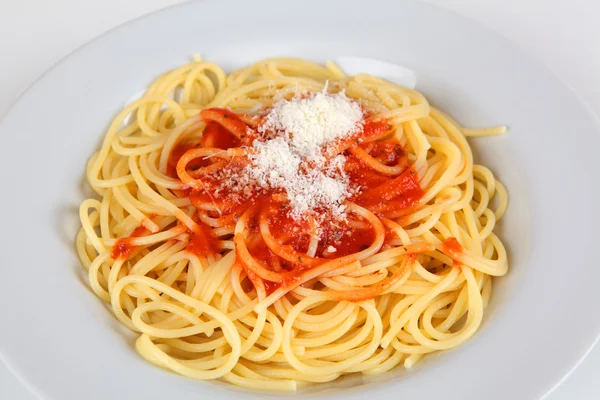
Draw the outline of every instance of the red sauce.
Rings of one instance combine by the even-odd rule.
[[[229,110],[221,108],[211,108],[200,111],[200,117],[208,122],[213,121],[217,123],[227,131],[227,134],[234,136],[239,141],[236,143],[247,145],[251,144],[255,137],[255,132],[251,129],[248,126],[242,119],[243,115],[239,115]]]
[[[354,145],[359,145],[368,138],[371,141],[382,138],[389,135],[392,131],[393,126],[386,120],[376,120],[367,119],[361,131],[347,138],[332,143],[328,145],[326,151],[335,154]]]
[[[371,142],[359,145],[371,156],[386,166],[400,167],[404,172],[399,176],[394,178],[373,170],[358,156],[352,155],[346,160],[345,169],[352,184],[361,188],[362,194],[355,199],[362,205],[374,205],[384,200],[388,201],[396,197],[404,197],[404,204],[395,204],[395,207],[406,208],[421,198],[423,193],[418,184],[416,173],[410,168],[408,158],[403,148],[399,144],[384,142]]]
[[[200,146],[195,144],[189,143],[180,143],[175,146],[172,150],[168,160],[167,167],[167,175],[173,178],[178,178],[176,168],[179,160],[188,150],[193,149]],[[190,169],[196,169],[209,164],[201,159],[196,159],[188,164]]]
[[[115,260],[126,259],[136,247],[131,244],[131,238],[127,237],[128,238],[122,238],[117,240],[113,246],[111,252],[111,257]]]
[[[249,279],[244,279],[241,283],[242,290],[246,293],[250,292],[253,288],[254,290],[254,285],[250,279],[248,278]]]
[[[371,246],[375,239],[375,231],[370,227],[364,229],[351,227],[346,224],[330,224],[325,227],[319,246],[318,254],[322,255],[331,246],[337,250],[332,253],[332,257],[336,258],[362,251]]]
[[[366,166],[356,156],[352,155],[348,157],[345,165],[345,169],[353,185],[361,187],[363,191],[371,189],[387,182],[391,179],[387,176],[364,167]]]
[[[179,160],[188,150],[199,147],[227,149],[240,146],[240,140],[225,127],[215,120],[208,120],[207,124],[203,132],[201,140],[199,144],[189,143],[179,143],[172,149],[167,166],[167,175],[177,179],[176,165]],[[230,111],[222,109],[210,109],[205,111],[215,110],[208,115],[224,120],[229,124],[234,123],[240,129],[239,124],[246,126],[236,115]],[[192,161],[188,164],[188,168],[193,170],[205,166],[210,165],[210,160],[204,160],[200,158]]]
[[[265,289],[267,296],[274,292],[277,289],[282,286],[282,283],[278,282],[275,282],[267,281],[265,279],[264,283]]]
[[[399,240],[398,235],[393,231],[387,227],[385,227],[385,231],[384,242],[383,246],[389,245],[391,242]]]
[[[411,168],[405,151],[400,144],[374,140],[383,139],[392,133],[393,126],[386,120],[367,119],[361,132],[334,145],[339,151],[358,145],[372,157],[386,166],[398,166],[403,171],[400,175],[390,176],[376,171],[363,162],[361,157],[346,151],[345,169],[351,185],[362,189],[350,200],[381,215],[389,211],[408,210],[416,205],[425,193],[419,185],[416,172]],[[199,209],[206,209],[206,204],[218,205],[219,215],[210,211],[209,216],[219,219],[223,226],[233,226],[248,208],[259,206],[265,209],[276,207],[273,214],[269,216],[269,230],[280,245],[302,254],[307,253],[311,239],[309,225],[306,221],[297,221],[289,216],[286,206],[274,200],[278,193],[272,190],[251,190],[242,197],[238,193],[234,197],[229,189],[211,190],[220,186],[220,182],[199,170],[193,179],[201,179],[205,191],[189,191],[183,194],[189,196],[192,204]],[[256,131],[245,122],[248,116],[238,115],[226,109],[206,109],[199,115],[207,123],[199,146],[227,149],[251,144],[252,138],[256,137]],[[321,226],[320,240],[315,257],[320,258],[335,258],[360,252],[371,246],[375,240],[376,232],[372,227],[354,227],[349,222],[326,220]],[[288,275],[280,282],[265,281],[247,269],[248,281],[256,285],[262,281],[268,296],[280,287],[291,286],[298,281],[309,266],[304,262],[289,262],[271,251],[262,240],[252,243],[248,240],[248,250],[254,259],[264,268],[270,271]],[[199,222],[200,230],[191,234],[187,246],[188,251],[203,256],[220,252],[219,242],[214,236],[211,228]],[[186,151],[197,146],[191,144],[181,144],[174,148],[170,157],[168,172],[170,176],[177,177],[176,166],[178,161]],[[256,212],[245,223],[251,235],[260,233],[258,217],[261,211],[258,207]],[[216,159],[198,159],[188,164],[187,169],[192,171],[212,164]],[[233,159],[226,164],[226,168],[245,168],[248,164]],[[120,246],[123,254],[130,251],[124,241]],[[386,237],[389,241],[394,235],[387,231]]]
[[[442,249],[444,253],[446,253],[451,256],[454,256],[459,254],[462,253],[463,249],[462,245],[460,244],[456,238],[452,237],[451,237],[447,239],[442,243]]]
[[[310,242],[309,225],[306,221],[298,221],[291,218],[284,207],[280,206],[276,214],[269,218],[269,228],[272,235],[283,243],[291,246],[295,250],[299,252],[306,253],[308,250]]]
[[[379,136],[383,134],[391,132],[392,126],[388,121],[384,119],[378,120],[373,120],[369,119],[364,125],[362,132],[361,137],[372,137]]]
[[[279,263],[275,264],[275,260],[279,260],[277,256],[267,247],[263,241],[259,241],[253,246],[248,249],[253,258],[257,260],[264,268],[271,271],[280,272],[282,269],[282,265]]]
[[[132,244],[132,240],[136,237],[146,236],[151,232],[142,225],[135,229],[129,237],[121,238],[116,241],[112,248],[111,252],[111,256],[114,260],[125,259],[132,253],[136,246]]]
[[[186,245],[187,250],[199,256],[205,256],[218,253],[220,249],[219,241],[215,238],[211,228],[203,223],[198,223],[199,230],[190,234],[189,240]]]
[[[218,175],[207,174],[196,178],[202,179],[202,185],[205,190],[197,191],[191,189],[187,191],[187,195],[194,206],[199,209],[205,209],[204,204],[217,204],[221,215],[229,214],[230,212],[243,206],[242,210],[246,210],[250,206],[256,204],[261,204],[263,199],[270,199],[270,193],[260,193],[256,191],[233,193],[232,189],[226,186],[222,186],[222,177],[220,180]],[[222,172],[225,177],[229,174],[235,175],[241,172],[247,165],[234,160],[227,163],[226,170]],[[208,162],[211,160],[204,160]]]
[[[298,271],[298,274],[292,275],[284,278],[282,282],[273,282],[265,280],[263,281],[267,295],[269,295],[279,288],[281,287],[286,288],[291,286],[297,283],[301,278],[301,271]]]
[[[327,258],[335,258],[358,252],[363,250],[370,246],[375,240],[375,231],[370,227],[364,228],[353,228],[347,223],[340,221],[335,221],[325,220],[321,227],[322,231],[320,235],[319,245],[316,253],[316,257],[322,257],[331,245],[337,250],[331,255]],[[282,206],[269,220],[269,228],[272,235],[282,244],[288,245],[298,252],[307,254],[311,239],[309,223],[303,220],[302,221],[294,220],[286,211]]]
[[[376,159],[385,165],[390,166],[394,166],[399,165],[408,167],[408,159],[404,150],[398,143],[375,142],[360,146],[369,152],[370,156]]]
[[[207,124],[202,136],[201,143],[202,147],[211,148],[227,149],[240,146],[240,140],[221,125],[213,121],[207,122]]]
[[[247,271],[248,280],[252,286],[259,286],[261,282],[264,286],[265,290],[267,296],[273,293],[273,292],[281,287],[285,288],[290,286],[297,282],[301,279],[301,271],[299,271],[297,275],[292,275],[285,278],[280,282],[274,282],[262,279],[250,271]],[[244,286],[243,288],[245,291],[246,289]],[[252,290],[250,288],[248,291]]]
[[[400,175],[394,178],[381,176],[377,182],[374,176],[366,176],[364,180],[362,170],[350,174],[350,181],[363,188],[362,192],[354,199],[358,204],[368,208],[375,206],[383,207],[383,209],[394,210],[406,209],[412,206],[423,197],[424,191],[419,185],[416,172],[412,168],[408,168]],[[370,188],[368,185],[374,185]],[[370,175],[374,173],[370,171]],[[361,181],[365,182],[361,185]]]

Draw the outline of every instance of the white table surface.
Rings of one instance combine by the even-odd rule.
[[[183,1],[179,0],[0,0],[0,116],[23,90],[43,72],[61,58],[89,40],[117,25],[147,13]],[[600,0],[426,0],[475,19],[499,32],[523,48],[551,68],[561,80],[574,89],[596,114],[600,114],[600,22]],[[571,399],[600,399],[600,346],[597,346],[570,377],[546,399],[552,400]],[[37,397],[28,392],[6,366],[0,363],[0,399],[13,400],[33,400]],[[552,362],[550,348],[549,357],[545,362]]]

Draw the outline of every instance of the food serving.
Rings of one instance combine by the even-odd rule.
[[[91,157],[85,175],[99,198],[85,200],[79,208],[82,226],[75,243],[93,291],[111,306],[117,320],[138,334],[136,349],[149,362],[195,379],[221,379],[236,385],[259,389],[294,390],[298,384],[327,382],[349,373],[378,374],[400,365],[410,369],[426,354],[455,347],[467,341],[479,328],[492,291],[492,277],[507,274],[507,252],[493,230],[508,206],[506,189],[485,166],[474,164],[467,137],[503,134],[506,128],[465,129],[443,112],[431,106],[422,94],[370,75],[346,76],[333,62],[322,65],[298,59],[268,59],[227,75],[218,65],[197,59],[161,76],[139,98],[124,108],[109,126],[100,150]]]

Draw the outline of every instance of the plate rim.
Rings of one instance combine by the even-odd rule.
[[[38,76],[25,87],[13,100],[0,116],[0,133],[9,116],[34,88],[38,86],[50,73],[66,63],[77,55],[83,50],[92,46],[105,38],[116,34],[120,31],[140,22],[160,14],[180,8],[187,8],[194,4],[201,3],[219,3],[223,8],[227,2],[235,3],[235,0],[190,0],[170,5],[143,14],[131,19],[122,22],[78,45],[52,63]],[[595,124],[597,135],[600,124],[600,115],[589,104],[585,98],[567,82],[558,76],[556,72],[543,62],[528,52],[520,45],[507,38],[496,30],[471,17],[463,15],[453,10],[436,5],[416,0],[397,0],[395,6],[400,3],[411,4],[423,8],[429,8],[462,20],[474,25],[479,29],[487,32],[519,52],[537,67],[545,70],[563,88],[570,92],[578,104],[584,109],[586,114]],[[15,363],[11,361],[4,351],[6,347],[0,343],[0,360],[7,368],[29,392],[41,399],[47,398],[36,384],[30,381]],[[595,339],[590,343],[586,345],[587,349],[581,357],[570,367],[566,373],[542,394],[541,398],[547,398],[553,391],[567,380],[600,341],[600,330],[595,333]]]

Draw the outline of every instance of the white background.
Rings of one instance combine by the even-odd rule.
[[[117,25],[144,14],[183,1],[179,0],[0,0],[0,107],[0,116],[28,85],[58,60],[89,40]],[[426,0],[473,18],[501,33],[551,68],[560,79],[576,91],[594,112],[600,115],[600,0]],[[547,398],[550,400],[573,399],[600,399],[600,346],[597,346],[570,377]],[[34,396],[27,392],[5,366],[0,363],[0,399],[35,400]],[[552,349],[548,349],[548,358],[542,362],[552,362]]]

